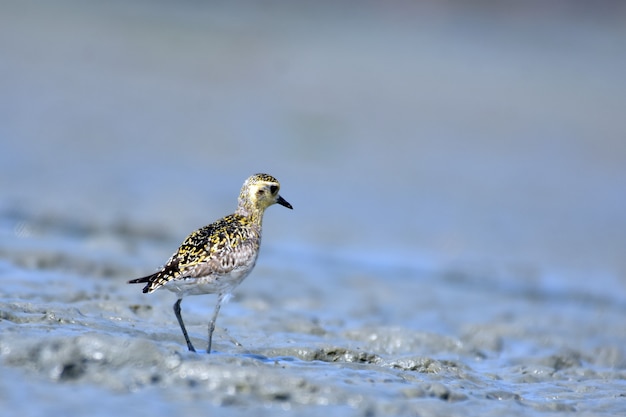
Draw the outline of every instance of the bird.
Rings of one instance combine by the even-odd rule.
[[[292,210],[292,205],[279,195],[280,185],[279,181],[271,175],[259,173],[246,178],[239,195],[237,208],[235,212],[192,232],[163,266],[156,273],[128,281],[129,284],[146,283],[142,293],[151,293],[158,289],[164,288],[175,293],[177,299],[172,307],[190,352],[197,352],[189,338],[181,313],[181,303],[183,298],[190,295],[217,294],[217,301],[208,326],[208,345],[206,353],[211,353],[212,337],[221,305],[230,295],[233,289],[239,285],[250,273],[255,265],[260,249],[263,216],[266,209],[276,203]]]

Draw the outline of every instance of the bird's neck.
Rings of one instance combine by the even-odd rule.
[[[252,223],[260,227],[261,227],[262,223],[263,215],[264,210],[259,209],[251,206],[251,205],[241,201],[235,213],[236,214],[244,217],[248,219]]]

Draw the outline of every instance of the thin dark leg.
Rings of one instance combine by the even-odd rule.
[[[218,295],[217,303],[211,319],[208,326],[208,343],[207,354],[210,354],[211,350],[212,342],[212,337],[215,327],[215,323],[222,303],[226,295],[222,293]]]
[[[195,350],[190,340],[184,324],[183,321],[181,314],[181,308],[180,306],[182,299],[178,299],[174,305],[173,308],[177,319],[182,331],[189,350],[190,351],[195,352]]]

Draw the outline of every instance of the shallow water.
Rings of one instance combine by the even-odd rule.
[[[471,9],[447,4],[341,7],[326,5],[297,8],[279,3],[254,6],[111,2],[103,3],[8,1],[0,5],[0,189],[0,406],[21,415],[110,415],[115,412],[203,415],[219,409],[220,415],[274,415],[295,410],[302,415],[547,415],[563,412],[606,416],[625,413],[626,373],[626,262],[626,194],[626,129],[622,115],[626,99],[623,11],[616,5],[604,11],[526,7],[512,10]],[[147,296],[126,280],[149,273],[166,260],[188,232],[232,210],[240,185],[249,174],[264,170],[282,180],[282,195],[295,206],[293,211],[274,206],[266,213],[263,249],[256,269],[219,313],[212,355],[187,353],[172,310],[173,295],[161,291]],[[203,347],[214,296],[185,298],[182,311],[195,346]]]

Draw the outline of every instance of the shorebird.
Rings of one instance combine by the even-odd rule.
[[[279,195],[280,184],[277,179],[267,174],[256,174],[249,177],[244,183],[239,195],[237,208],[235,212],[193,232],[186,238],[178,249],[155,274],[129,281],[131,284],[146,283],[142,293],[151,293],[160,288],[168,289],[176,294],[177,300],[173,306],[174,312],[183,334],[189,351],[196,351],[190,340],[181,315],[181,304],[183,297],[190,295],[217,294],[217,302],[208,326],[208,342],[207,353],[211,352],[212,338],[217,317],[222,303],[231,293],[249,274],[255,265],[260,248],[263,216],[265,209],[274,204],[279,204],[290,209],[294,207]]]

